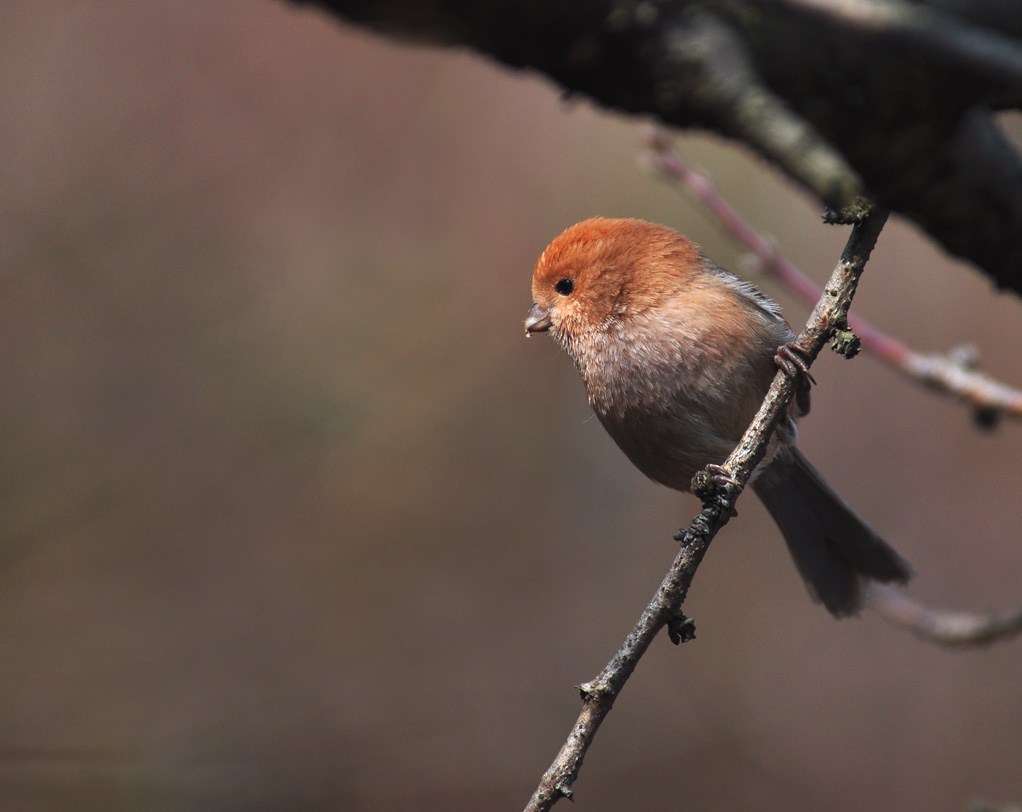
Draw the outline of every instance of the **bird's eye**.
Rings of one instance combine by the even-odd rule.
[[[557,293],[563,296],[568,296],[573,292],[574,286],[574,280],[570,278],[563,278],[556,283],[554,287]]]

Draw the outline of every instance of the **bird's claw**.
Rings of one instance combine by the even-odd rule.
[[[737,483],[733,477],[724,466],[711,463],[706,465],[705,469],[709,474],[710,481],[719,487],[730,485],[734,487],[738,487]]]
[[[790,342],[778,347],[774,359],[775,364],[790,377],[802,376],[813,384],[817,383],[809,371],[809,364],[811,360],[809,354],[795,343]]]

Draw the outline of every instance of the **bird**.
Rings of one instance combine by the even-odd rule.
[[[707,468],[720,479],[723,463],[752,421],[779,367],[799,378],[799,387],[749,484],[778,526],[812,598],[837,618],[859,614],[870,582],[905,583],[913,576],[909,564],[856,514],[827,483],[797,447],[797,421],[810,411],[810,378],[804,356],[794,344],[795,335],[778,307],[752,284],[711,261],[694,242],[670,227],[640,220],[593,217],[569,227],[549,244],[538,260],[532,278],[532,304],[525,322],[526,336],[547,331],[575,362],[595,415],[628,459],[651,480],[674,489],[691,493],[693,475]]]

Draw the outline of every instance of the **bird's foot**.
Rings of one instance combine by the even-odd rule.
[[[710,463],[694,476],[692,482],[692,492],[705,503],[717,500],[723,500],[723,504],[727,507],[731,518],[737,517],[737,512],[726,489],[728,485],[738,490],[738,484],[728,471],[722,465]]]
[[[777,348],[774,358],[775,364],[790,377],[802,376],[813,384],[817,383],[809,371],[810,356],[807,352],[793,342],[789,342]]]
[[[709,463],[704,469],[709,475],[710,481],[716,486],[721,487],[729,485],[737,488],[737,482],[723,465]]]

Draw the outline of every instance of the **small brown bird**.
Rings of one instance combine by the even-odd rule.
[[[537,263],[532,282],[533,303],[525,324],[527,334],[549,330],[579,368],[593,409],[615,442],[641,471],[656,482],[688,492],[694,475],[708,466],[721,464],[739,441],[763,399],[779,365],[799,376],[801,361],[789,346],[796,338],[777,307],[749,283],[711,262],[689,239],[667,227],[638,220],[593,218],[569,227],[548,246]],[[750,483],[784,534],[796,565],[814,598],[837,617],[856,614],[862,606],[864,581],[906,582],[912,573],[903,558],[866,525],[827,484],[796,447],[796,421],[809,410],[809,392],[806,380]]]

